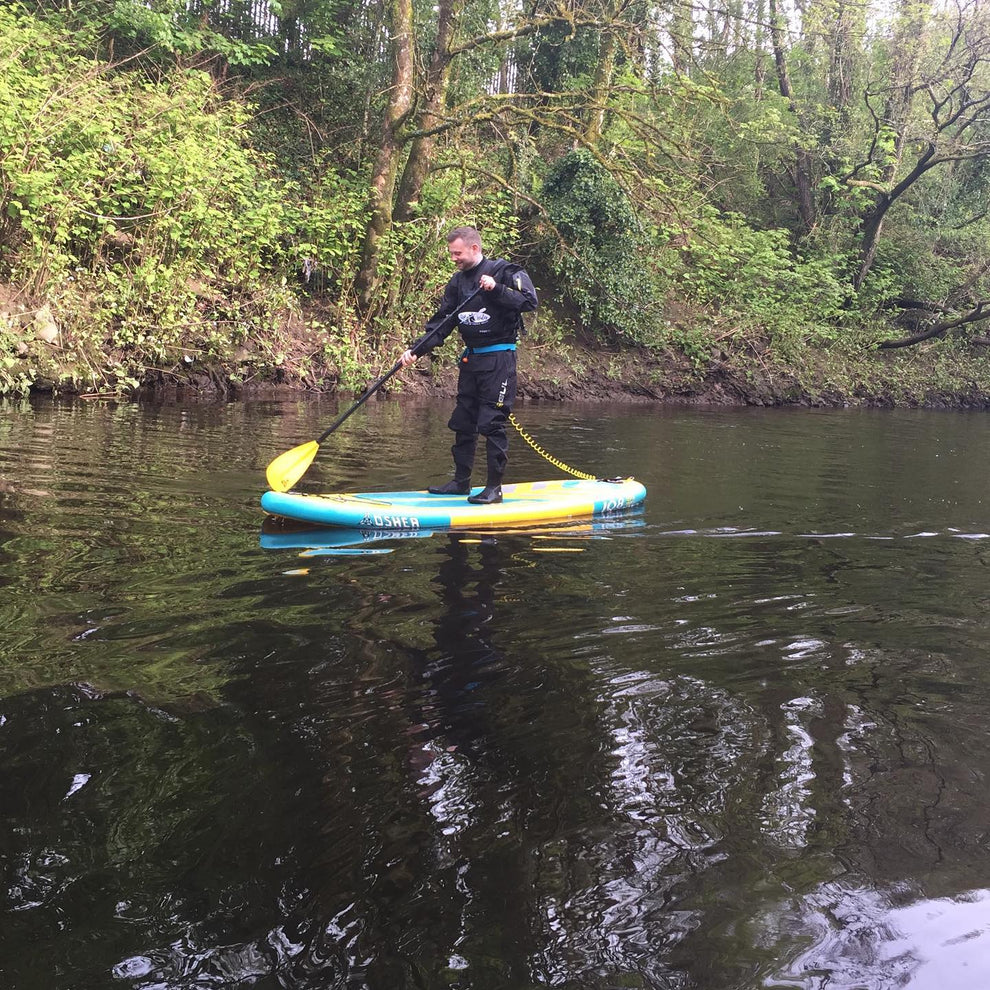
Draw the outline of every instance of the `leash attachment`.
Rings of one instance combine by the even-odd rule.
[[[532,449],[551,464],[574,477],[585,480],[598,480],[597,476],[576,469],[569,466],[543,449],[523,428],[514,415],[510,413],[508,420]]]

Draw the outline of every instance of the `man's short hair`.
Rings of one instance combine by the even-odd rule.
[[[453,229],[448,233],[446,239],[448,244],[459,239],[463,241],[465,245],[482,247],[481,235],[476,228],[469,226],[460,226]]]

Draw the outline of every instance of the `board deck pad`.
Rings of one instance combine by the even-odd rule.
[[[261,507],[270,514],[318,526],[383,531],[445,530],[511,527],[529,523],[544,523],[621,514],[641,504],[646,496],[645,486],[631,478],[613,480],[557,480],[502,485],[503,502],[492,505],[472,505],[465,495],[434,495],[420,491],[316,494],[266,492],[261,499]],[[479,485],[472,493],[482,491]]]

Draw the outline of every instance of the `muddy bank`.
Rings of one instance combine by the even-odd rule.
[[[564,401],[620,401],[722,406],[899,407],[984,410],[990,408],[990,359],[987,348],[951,340],[933,340],[903,351],[878,350],[870,340],[842,339],[823,346],[804,344],[783,350],[770,339],[738,333],[727,342],[724,331],[706,354],[689,356],[675,346],[658,349],[612,346],[561,331],[561,322],[549,317],[519,347],[519,394],[523,400]],[[404,345],[383,343],[375,353],[358,334],[338,340],[329,333],[331,311],[312,305],[305,311],[286,311],[276,323],[254,330],[237,347],[219,347],[211,353],[192,347],[178,347],[156,358],[103,340],[99,347],[84,348],[71,329],[61,326],[51,308],[0,285],[0,393],[73,394],[92,398],[169,395],[178,397],[226,399],[285,391],[357,395],[390,368]],[[394,376],[383,391],[393,394],[451,397],[456,391],[457,347],[450,341],[440,351]]]
[[[638,350],[601,350],[571,344],[562,355],[543,348],[519,349],[519,397],[524,401],[609,401],[679,405],[842,408],[846,407],[990,410],[990,367],[978,356],[957,358],[947,370],[942,355],[916,354],[910,358],[870,352],[837,360],[835,355],[809,359],[799,368],[729,354],[700,369],[674,353],[658,355]],[[221,366],[148,372],[135,394],[143,399],[169,394],[175,397],[233,399],[283,393],[357,395],[376,381],[375,374],[390,367],[385,363],[352,388],[340,388],[333,375],[295,374],[291,365],[261,370],[246,383]],[[456,393],[457,368],[452,356],[444,353],[431,360],[426,358],[392,378],[382,389],[382,394],[450,398]]]
[[[676,405],[749,406],[763,407],[792,406],[838,408],[857,406],[879,408],[990,409],[990,365],[980,354],[958,358],[950,374],[934,354],[895,355],[873,352],[853,353],[838,360],[837,355],[807,356],[803,367],[795,368],[753,354],[719,354],[703,369],[673,351],[658,355],[644,350],[604,350],[571,344],[562,356],[540,348],[519,351],[519,395],[525,400],[649,402]],[[446,397],[456,394],[456,366],[443,358],[408,369],[397,389],[410,394]]]
[[[579,379],[541,379],[530,374],[520,374],[518,394],[522,401],[628,402],[678,406],[849,408],[906,408],[990,411],[990,394],[976,387],[966,393],[934,389],[908,394],[899,389],[874,394],[846,393],[836,390],[796,392],[766,384],[756,388],[741,375],[721,374],[677,387],[665,387],[648,380],[619,382],[595,372]],[[168,399],[172,401],[227,401],[294,394],[340,394],[350,399],[359,397],[361,391],[339,390],[330,385],[313,387],[278,376],[245,384],[226,380],[216,374],[194,373],[183,375],[170,374],[166,377],[151,376],[129,395],[141,401]],[[456,392],[456,373],[444,373],[425,379],[416,379],[381,388],[381,397],[406,395],[452,399]],[[120,394],[61,388],[57,394],[92,399],[120,399]],[[52,389],[43,385],[29,390],[34,395],[52,395]],[[366,388],[375,382],[370,378]]]

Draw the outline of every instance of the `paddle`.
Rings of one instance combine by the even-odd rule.
[[[402,366],[400,358],[388,372],[372,384],[350,408],[341,415],[314,441],[309,441],[281,454],[270,463],[266,470],[266,480],[273,491],[283,493],[289,491],[303,476],[319,451],[320,445],[368,399],[386,383]],[[462,308],[480,293],[480,287],[459,304],[456,310],[447,317],[431,331],[427,338],[442,329],[461,312]]]

